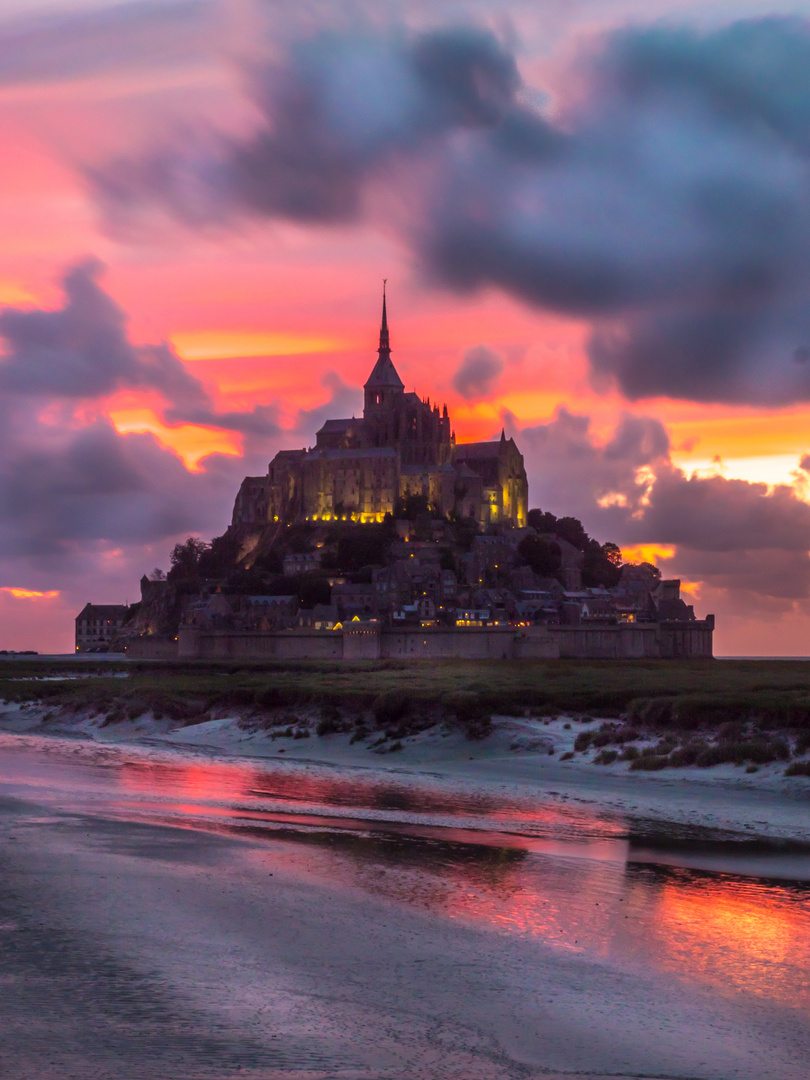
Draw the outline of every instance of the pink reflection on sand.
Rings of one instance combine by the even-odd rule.
[[[586,843],[590,838],[619,839],[627,832],[623,820],[600,815],[585,807],[542,801],[542,797],[505,796],[432,786],[421,781],[418,785],[356,776],[328,776],[289,766],[277,770],[227,763],[125,762],[118,767],[118,780],[124,790],[161,800],[190,795],[207,805],[237,801],[247,809],[286,803],[316,811],[325,807],[366,810],[389,819],[405,816],[412,820],[441,816],[479,820],[484,828],[528,836],[570,838]]]

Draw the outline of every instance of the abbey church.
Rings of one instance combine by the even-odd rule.
[[[481,527],[501,523],[521,528],[527,523],[528,485],[522,456],[512,438],[488,442],[456,443],[446,405],[442,409],[412,392],[408,394],[392,360],[384,294],[378,358],[364,387],[364,417],[328,420],[318,432],[315,448],[280,451],[270,464],[267,476],[244,479],[234,506],[234,527],[275,522],[350,520],[361,522],[382,521],[386,513],[394,513],[397,502],[413,494],[426,497],[430,505],[443,514],[473,518]]]

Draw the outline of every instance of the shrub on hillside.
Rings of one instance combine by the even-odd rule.
[[[478,694],[472,691],[456,691],[446,695],[443,700],[443,704],[458,725],[462,727],[468,739],[479,740],[488,736],[492,730],[492,722],[491,715]]]
[[[402,692],[390,690],[379,694],[372,703],[372,710],[378,727],[384,727],[395,724],[403,718],[409,710],[410,706],[409,700]]]
[[[578,734],[575,739],[574,746],[575,751],[583,752],[589,749],[594,738],[595,732],[591,731],[583,731]]]
[[[597,754],[593,760],[593,764],[598,764],[607,765],[612,763],[619,757],[619,752],[614,749],[603,749]]]
[[[646,755],[642,753],[639,757],[631,761],[630,770],[653,771],[657,771],[666,767],[669,763],[668,757],[659,756],[652,754]]]

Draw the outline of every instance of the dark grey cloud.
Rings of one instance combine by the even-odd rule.
[[[106,418],[83,420],[71,411],[63,424],[54,420],[55,399],[13,399],[0,401],[0,576],[19,584],[33,568],[39,581],[46,578],[57,583],[77,563],[85,574],[91,572],[93,560],[100,581],[114,565],[103,562],[103,553],[117,547],[130,555],[147,545],[158,553],[144,558],[165,562],[165,549],[178,536],[193,533],[208,537],[222,533],[229,522],[235,494],[245,473],[261,474],[280,443],[265,436],[248,438],[245,457],[214,454],[202,460],[199,470],[191,473],[174,453],[160,445],[152,433],[119,433]],[[42,405],[50,405],[43,418]]]
[[[203,44],[212,27],[216,4],[210,0],[175,0],[144,2],[132,1],[102,8],[40,12],[33,15],[12,17],[0,21],[0,86],[39,82],[59,82],[95,74],[172,64],[203,55]]]
[[[727,553],[743,549],[752,551],[770,549],[798,551],[806,555],[810,548],[810,505],[799,498],[793,488],[783,484],[773,486],[717,476],[693,476],[687,479],[679,468],[658,469],[656,481],[643,517],[643,529],[649,534],[708,552]]]
[[[27,559],[64,554],[74,545],[104,541],[129,545],[166,538],[200,523],[199,490],[208,486],[197,477],[191,477],[178,457],[162,449],[151,435],[119,435],[107,421],[99,421],[58,437],[33,427],[40,439],[20,438],[16,426],[1,439],[2,459],[0,466],[0,505],[3,514],[0,529],[0,555]]]
[[[167,345],[134,346],[128,338],[125,314],[98,283],[99,264],[87,261],[69,270],[64,279],[64,305],[52,310],[7,308],[0,313],[0,333],[6,354],[0,358],[0,577],[15,574],[14,567],[35,568],[38,581],[77,562],[84,566],[91,553],[100,558],[113,545],[131,552],[141,545],[156,545],[188,532],[220,533],[228,523],[234,497],[244,473],[264,470],[280,432],[276,407],[258,405],[248,412],[218,411],[205,389]],[[99,402],[121,388],[157,391],[163,403],[162,418],[167,424],[196,423],[243,433],[246,457],[213,455],[203,460],[201,470],[191,473],[179,458],[149,434],[120,434],[106,418],[98,418]]]
[[[298,412],[294,426],[294,434],[308,440],[310,444],[314,444],[315,440],[314,436],[326,420],[334,418],[346,418],[359,415],[362,411],[363,405],[362,393],[358,388],[347,385],[336,371],[326,371],[320,379],[322,387],[329,392],[329,400],[311,409],[302,409]]]
[[[127,387],[151,388],[159,391],[169,399],[199,402],[208,401],[202,386],[167,345],[136,347],[128,340],[125,314],[97,282],[102,267],[96,261],[86,261],[70,269],[63,278],[64,306],[54,310],[4,308],[0,313],[0,334],[5,344],[5,355],[0,358],[0,391],[16,394],[65,398],[99,397]]]
[[[0,357],[0,393],[31,398],[66,401],[101,398],[124,388],[157,390],[165,402],[162,418],[169,424],[198,424],[231,430],[254,436],[271,436],[280,432],[277,407],[258,405],[248,412],[217,411],[206,389],[167,344],[136,346],[128,338],[126,315],[99,283],[101,264],[91,259],[69,269],[63,278],[64,306],[51,310],[6,308],[0,312],[0,337],[4,341],[5,355]]]
[[[507,434],[513,434],[526,459],[531,504],[559,514],[571,514],[580,517],[594,535],[627,543],[635,532],[636,515],[643,514],[649,491],[652,473],[669,466],[669,439],[663,424],[655,418],[626,415],[621,418],[611,438],[602,446],[593,435],[589,416],[575,414],[562,405],[552,422],[519,430],[510,414],[505,415]]]
[[[504,362],[494,351],[483,345],[467,350],[458,369],[453,376],[452,383],[455,389],[467,400],[481,399],[490,396],[504,367]]]
[[[743,20],[711,31],[663,26],[626,29],[604,36],[575,60],[554,111],[533,106],[510,49],[489,31],[470,28],[414,33],[352,28],[292,43],[281,61],[252,72],[254,95],[265,123],[248,139],[181,140],[177,147],[95,170],[95,193],[115,215],[158,204],[188,222],[221,221],[243,214],[320,222],[347,221],[363,213],[365,191],[381,183],[408,200],[408,237],[431,280],[462,291],[497,286],[534,306],[590,319],[594,328],[588,351],[597,385],[616,384],[629,399],[661,395],[690,399],[778,405],[810,398],[810,25],[798,16]]]
[[[536,115],[514,110],[491,136],[462,148],[443,177],[423,239],[428,262],[443,279],[467,290],[494,283],[536,305],[597,320],[589,354],[597,377],[614,380],[629,398],[660,395],[710,401],[750,401],[777,404],[810,397],[810,186],[810,28],[802,18],[772,18],[742,22],[709,33],[665,27],[627,30],[606,37],[599,52],[580,66],[581,96],[554,127]]]
[[[552,422],[519,431],[507,414],[507,430],[514,434],[526,458],[532,504],[556,513],[579,516],[592,536],[626,545],[646,543],[677,546],[676,558],[661,564],[665,574],[704,581],[710,589],[745,594],[750,612],[784,610],[797,601],[810,601],[810,507],[791,486],[770,486],[719,476],[688,476],[670,461],[668,436],[658,419],[627,415],[621,419],[609,441],[602,443],[593,436],[589,418],[561,408]]]
[[[326,32],[292,44],[286,59],[249,72],[253,97],[264,118],[264,127],[244,142],[206,136],[200,144],[185,138],[179,147],[146,154],[140,161],[121,160],[90,172],[95,191],[109,213],[119,216],[146,200],[161,205],[186,222],[217,221],[234,214],[282,216],[305,222],[341,222],[358,217],[367,181],[398,160],[407,171],[407,159],[454,131],[495,127],[511,106],[519,83],[515,59],[491,33],[469,27],[418,34],[386,33],[356,27],[351,33]]]

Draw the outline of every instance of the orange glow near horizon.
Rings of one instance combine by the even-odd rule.
[[[222,360],[236,358],[295,356],[303,354],[330,352],[351,348],[350,344],[333,337],[305,335],[291,332],[232,330],[174,331],[169,339],[180,356],[186,361],[209,360]]]
[[[242,456],[242,437],[236,433],[218,429],[186,424],[175,426],[164,425],[148,407],[140,408],[133,406],[111,409],[109,415],[117,431],[122,434],[151,433],[162,446],[177,454],[189,471],[196,472],[203,470],[200,461],[210,454],[219,453],[231,456]]]
[[[46,591],[32,590],[19,587],[0,587],[0,592],[10,595],[16,599],[57,599],[60,595],[60,590],[50,590]]]
[[[621,548],[623,562],[636,564],[644,562],[656,565],[659,559],[672,559],[676,553],[676,548],[672,546],[659,544],[639,544]]]
[[[681,592],[689,595],[695,599],[700,599],[700,593],[704,583],[701,581],[687,581],[681,580],[680,588]]]

